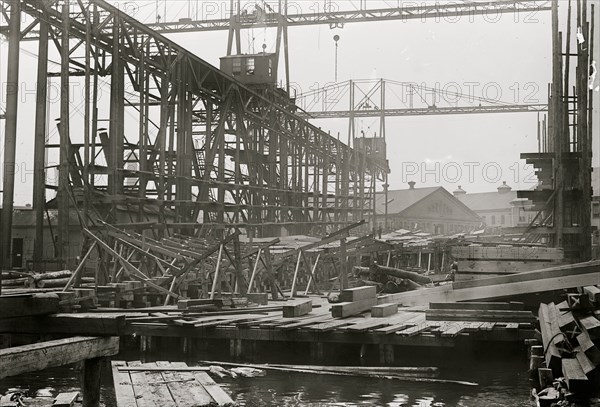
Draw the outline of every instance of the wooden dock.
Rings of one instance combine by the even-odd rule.
[[[372,316],[370,310],[345,318],[332,317],[332,304],[319,297],[311,297],[313,304],[321,306],[314,307],[310,313],[296,317],[284,317],[281,309],[273,310],[273,301],[264,307],[265,311],[260,313],[260,306],[252,312],[229,315],[174,315],[170,317],[168,312],[128,318],[125,331],[145,338],[158,337],[171,337],[228,340],[232,357],[243,356],[244,343],[254,343],[258,341],[285,342],[308,342],[312,346],[322,347],[326,343],[345,343],[379,345],[385,350],[382,355],[389,354],[380,361],[385,363],[394,361],[392,346],[454,347],[461,343],[490,342],[507,342],[520,343],[534,336],[534,315],[529,311],[529,318],[524,317],[525,311],[500,309],[492,310],[460,309],[465,305],[457,304],[455,309],[445,309],[440,319],[438,310],[429,310],[427,306],[406,307],[384,317]]]
[[[191,368],[182,362],[164,362],[160,361],[152,363],[128,362],[122,361],[112,361],[112,367],[117,407],[156,406],[198,407],[205,406],[235,406],[236,404],[218,384],[213,381],[203,368]]]

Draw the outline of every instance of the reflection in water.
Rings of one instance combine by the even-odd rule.
[[[403,382],[394,380],[297,374],[275,371],[270,371],[263,377],[230,379],[214,379],[242,406],[252,407],[273,406],[327,406],[460,407],[497,407],[501,406],[520,407],[530,406],[526,356],[524,352],[509,352],[503,354],[494,348],[495,360],[489,361],[489,355],[470,354],[466,360],[464,355],[453,355],[448,351],[437,353],[426,350],[423,355],[413,349],[409,352],[397,351],[397,358],[406,366],[431,365],[440,367],[440,378],[479,382],[479,387],[468,387],[457,385]],[[0,381],[0,393],[5,393],[9,387],[28,387],[30,395],[42,390],[55,395],[59,392],[78,390],[79,386],[77,367],[69,366],[7,379]],[[221,346],[202,352],[198,352],[186,360],[176,353],[163,351],[153,355],[147,360],[182,360],[191,365],[196,361],[204,359],[230,359]],[[300,353],[290,354],[289,350],[271,348],[271,352],[264,353],[259,361],[285,363],[308,363],[306,356]],[[115,406],[110,370],[105,368],[103,375],[102,401],[104,406]],[[330,357],[329,364],[359,364],[359,350],[353,351],[356,361],[344,353]],[[127,360],[140,359],[140,354],[128,353],[120,357]]]

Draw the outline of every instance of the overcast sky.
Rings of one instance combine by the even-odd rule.
[[[551,12],[451,18],[347,24],[344,28],[331,29],[324,25],[289,28],[290,75],[293,86],[304,91],[333,81],[335,49],[333,35],[340,35],[338,81],[381,78],[401,82],[413,82],[443,89],[453,85],[451,90],[480,97],[491,97],[514,103],[547,103],[547,85],[551,78]],[[515,188],[528,189],[534,186],[533,170],[518,159],[521,152],[537,152],[537,115],[533,113],[403,117],[388,117],[386,130],[390,168],[390,189],[405,188],[408,181],[413,180],[420,186],[442,185],[452,192],[459,185],[469,192],[492,191],[504,181]],[[142,21],[155,22],[158,14],[164,22],[189,17],[202,19],[228,16],[229,1],[139,0],[135,1],[111,1]],[[226,52],[227,31],[174,34],[169,37],[215,66]],[[32,167],[33,103],[23,103],[21,107],[17,156],[28,169]],[[275,29],[254,29],[242,33],[243,53],[260,52],[263,42],[271,52],[275,46]],[[23,81],[29,81],[29,89],[35,85],[35,45],[27,42],[21,61]],[[315,121],[317,125],[346,141],[348,122],[340,119]],[[31,176],[17,179],[15,204],[31,203]],[[292,10],[311,12],[323,9],[324,1],[290,2]],[[356,120],[357,129],[371,136],[380,130],[377,119]],[[367,1],[367,8],[375,8],[434,2]],[[0,78],[5,81],[7,44],[4,38],[0,44]],[[359,8],[359,1],[336,1],[333,6],[342,10]],[[594,134],[594,164],[598,166],[598,123],[597,119]],[[560,0],[561,27],[566,27],[566,1]],[[600,41],[596,38],[595,60],[599,60]],[[3,143],[4,123],[0,121],[0,137]],[[599,103],[597,95],[594,108],[597,116]],[[244,2],[251,11],[253,2]],[[4,110],[4,93],[0,106]]]

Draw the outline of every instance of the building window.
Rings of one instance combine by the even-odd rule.
[[[592,212],[592,216],[595,218],[600,218],[600,203],[596,202],[594,204],[593,202]]]
[[[273,60],[270,58],[269,57],[268,64],[268,76],[271,77],[273,76]]]
[[[504,225],[505,223],[505,215],[501,215],[501,224]]]
[[[241,64],[241,58],[234,58],[232,62],[232,74],[235,76],[240,75],[242,71]]]
[[[494,225],[496,224],[496,216],[494,215],[492,215],[491,220],[491,224]]]
[[[254,75],[255,71],[255,59],[253,58],[247,58],[246,63],[246,74],[249,75]]]
[[[525,212],[523,208],[519,208],[519,222],[525,222],[526,218],[525,216]]]

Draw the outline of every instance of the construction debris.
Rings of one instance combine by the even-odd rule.
[[[597,318],[600,313],[600,302],[594,300],[590,302],[590,306],[585,308],[572,308],[567,300],[559,304],[552,303],[546,304],[540,304],[538,316],[543,348],[543,352],[537,356],[538,351],[531,347],[531,372],[538,390],[537,397],[556,402],[563,400],[570,402],[586,403],[589,396],[600,387],[600,337],[594,335],[593,331],[600,323]],[[587,299],[587,293],[595,293],[598,286],[586,286],[580,290]],[[555,390],[546,390],[548,387]]]

